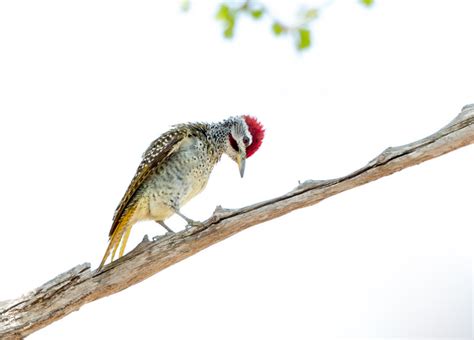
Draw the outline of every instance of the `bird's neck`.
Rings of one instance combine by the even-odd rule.
[[[208,136],[211,138],[211,141],[215,148],[215,150],[219,159],[225,151],[227,147],[227,145],[233,122],[232,121],[233,117],[218,123],[213,123],[209,124]]]

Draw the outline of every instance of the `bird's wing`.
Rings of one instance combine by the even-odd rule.
[[[150,175],[157,166],[171,155],[177,149],[188,134],[187,129],[175,128],[163,134],[151,144],[144,154],[143,159],[138,168],[136,173],[115,212],[112,225],[109,234],[110,238],[119,224],[123,214],[137,191],[143,183]]]

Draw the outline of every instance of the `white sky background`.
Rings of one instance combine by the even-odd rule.
[[[344,175],[366,164],[387,147],[408,143],[434,132],[454,118],[464,104],[473,103],[474,55],[474,1],[378,1],[370,10],[353,1],[338,0],[326,8],[313,27],[313,46],[309,52],[297,53],[289,39],[272,37],[269,22],[239,21],[234,41],[225,41],[214,17],[217,2],[194,1],[189,14],[181,14],[178,2],[140,1],[1,1],[0,6],[0,202],[1,216],[0,259],[1,263],[0,300],[14,298],[78,264],[88,261],[97,266],[105,250],[112,215],[149,143],[172,124],[189,121],[214,121],[242,113],[255,114],[264,124],[268,133],[260,151],[248,160],[245,178],[240,179],[236,165],[226,158],[217,166],[206,190],[181,211],[200,221],[209,217],[217,204],[233,209],[287,192],[304,179],[326,179]],[[125,291],[93,303],[32,335],[30,339],[186,339],[305,339],[341,337],[421,337],[472,338],[472,277],[473,241],[472,208],[474,150],[471,146],[329,199],[317,205],[249,229],[186,260]],[[266,1],[276,16],[293,19],[299,3],[291,1]],[[127,250],[132,249],[147,232],[151,236],[162,230],[154,223],[143,223],[134,227]],[[184,226],[180,219],[171,218],[168,224],[177,230]]]

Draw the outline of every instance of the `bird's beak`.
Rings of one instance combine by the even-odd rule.
[[[241,177],[243,178],[244,174],[245,168],[246,155],[244,154],[240,154],[240,152],[237,156],[237,164],[238,164]]]

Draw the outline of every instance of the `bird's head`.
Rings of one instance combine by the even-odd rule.
[[[227,142],[225,153],[238,164],[241,177],[243,177],[245,169],[245,163],[246,159],[255,153],[259,148],[261,146],[265,131],[261,123],[255,118],[247,115],[243,115],[235,118],[231,127]]]

